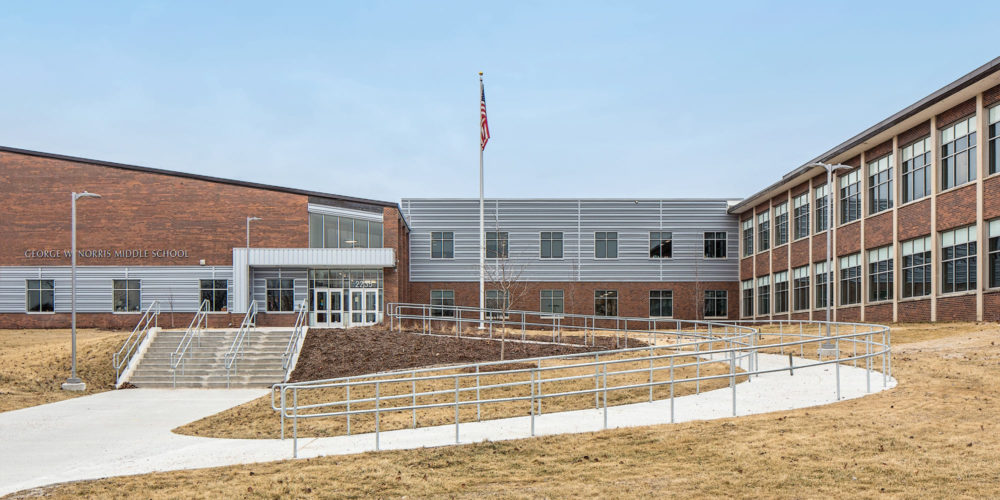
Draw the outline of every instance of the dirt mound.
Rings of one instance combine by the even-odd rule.
[[[369,327],[343,330],[325,329],[311,329],[308,334],[290,381],[303,381],[359,375],[401,369],[447,364],[499,360],[501,343],[497,341],[393,332],[385,328]],[[598,346],[573,346],[524,342],[508,339],[506,347],[505,358],[509,360],[603,350],[614,348],[614,338],[598,338]],[[563,336],[564,342],[582,344],[582,339]],[[640,347],[646,344],[630,339],[629,347]]]

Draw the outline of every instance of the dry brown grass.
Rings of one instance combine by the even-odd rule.
[[[175,429],[177,433],[209,437],[232,438],[280,438],[279,415],[271,409],[270,395]],[[573,365],[593,361],[593,355],[575,361],[561,360],[543,362],[542,367],[564,367],[557,370],[542,372],[545,379],[579,376],[589,377],[578,380],[543,382],[540,389],[544,395],[594,389],[594,367],[577,367]],[[481,373],[480,386],[519,383],[524,385],[480,390],[480,400],[530,396],[530,372],[510,373]],[[530,415],[530,401],[515,401],[480,405],[478,416],[476,405],[460,405],[459,422],[467,422]],[[614,363],[608,366],[607,386],[611,388],[649,382],[650,360]],[[299,419],[298,436],[311,437],[336,436],[348,433],[346,416]],[[410,410],[391,411],[391,407],[404,407],[412,404],[412,399],[408,397],[380,402],[380,429],[384,431],[412,427],[414,413]],[[448,391],[441,394],[416,397],[417,405],[455,403],[454,378],[416,382],[416,392]],[[702,362],[699,367],[691,366],[676,367],[696,361],[694,357],[675,358],[675,379],[728,374],[730,370],[728,363]],[[540,403],[543,413],[596,407],[594,393],[546,398]],[[346,388],[326,388],[299,391],[298,405],[315,404],[346,400]],[[454,406],[417,410],[417,427],[451,424],[455,421]],[[609,390],[607,404],[611,406],[649,401],[649,388]],[[729,386],[729,377],[700,382],[699,386],[692,382],[675,384],[674,395],[679,396]],[[352,410],[375,409],[374,403],[357,403],[357,399],[374,398],[374,385],[364,385],[351,388]],[[362,414],[351,416],[351,433],[371,432],[375,431],[375,414]],[[411,395],[414,389],[411,382],[380,383],[380,396]],[[653,358],[653,381],[670,381],[669,360]],[[626,355],[600,356],[600,360],[648,358],[647,352],[639,352]],[[664,385],[655,387],[652,394],[655,399],[670,398],[670,387]],[[477,400],[474,391],[460,391],[459,401]],[[460,378],[460,388],[475,387],[475,377]],[[457,370],[441,369],[421,376],[453,375]],[[523,362],[513,361],[503,370],[522,369],[526,367]],[[347,409],[343,405],[314,411],[321,412],[338,412]],[[667,354],[667,350],[658,350],[654,356]],[[618,373],[632,370],[644,370],[639,373]],[[746,378],[737,376],[736,383],[743,382]]]
[[[505,498],[570,497],[908,498],[987,498],[1000,496],[1000,387],[1000,329],[997,325],[943,324],[907,326],[894,330],[894,373],[901,385],[890,391],[822,407],[729,419],[440,448],[387,452],[142,475],[60,485],[45,491],[56,498],[98,497],[195,498],[358,497],[492,497]]]
[[[52,330],[0,330],[0,411],[8,411],[62,400],[78,396],[111,390],[114,382],[114,371],[112,365],[112,353],[119,348],[128,333],[99,330],[78,330],[77,342],[78,356],[78,374],[87,384],[87,392],[62,391],[60,385],[69,377],[71,364],[71,339],[69,329]]]

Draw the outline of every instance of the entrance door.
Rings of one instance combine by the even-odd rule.
[[[350,326],[374,325],[380,320],[380,309],[379,298],[377,289],[351,289],[349,293],[350,299]]]
[[[344,326],[342,306],[343,302],[342,291],[339,289],[317,288],[314,290],[312,318],[312,325],[318,327],[340,327]]]

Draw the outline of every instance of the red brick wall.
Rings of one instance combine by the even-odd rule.
[[[942,231],[975,223],[977,215],[976,203],[977,197],[975,183],[945,193],[937,195],[937,230]]]
[[[540,290],[559,289],[564,290],[565,311],[571,314],[594,314],[594,294],[596,290],[618,290],[619,315],[630,317],[649,317],[649,291],[654,290],[673,290],[673,317],[679,319],[696,319],[696,311],[702,307],[704,290],[727,290],[729,318],[738,318],[740,305],[739,284],[735,282],[707,282],[698,284],[701,292],[696,298],[695,283],[635,282],[528,282],[522,296],[513,298],[512,309],[535,311],[540,310]],[[478,306],[479,282],[412,282],[411,287],[411,300],[416,303],[430,303],[430,290],[454,290],[456,306]]]
[[[771,253],[772,257],[772,272],[779,272],[788,269],[788,249],[787,245],[783,245]]]
[[[799,267],[809,263],[809,242],[806,238],[792,243],[791,250],[791,267]]]
[[[988,292],[984,294],[984,315],[983,320],[990,322],[1000,322],[1000,292]]]
[[[856,306],[835,309],[835,321],[842,322],[860,322],[860,307]]]
[[[1000,84],[985,91],[983,95],[984,106],[990,106],[996,103],[1000,102]]]
[[[970,294],[968,295],[945,297],[939,297],[937,301],[937,310],[936,321],[976,321],[976,299],[975,295]]]
[[[930,225],[930,199],[926,199],[918,202],[901,207],[897,210],[898,222],[898,239],[902,241],[918,237],[927,235],[931,232]]]
[[[765,252],[755,256],[756,270],[756,276],[764,276],[769,274],[769,269],[768,265],[769,257],[770,252]]]
[[[944,128],[954,123],[959,120],[967,117],[976,112],[976,99],[972,98],[942,113],[938,114],[936,124],[939,129]]]
[[[865,158],[867,162],[870,162],[878,159],[892,151],[892,141],[891,139],[883,143],[870,149],[865,152]]]
[[[930,321],[931,317],[930,313],[931,309],[930,298],[922,300],[911,300],[899,302],[898,309],[898,315],[897,320],[900,322],[925,322]]]
[[[892,303],[888,304],[882,304],[865,306],[865,322],[873,323],[892,323]]]
[[[826,261],[826,255],[827,241],[826,243],[827,232],[822,232],[824,233],[815,234],[812,240],[813,262]]]
[[[753,277],[753,257],[749,257],[741,259],[740,264],[740,276],[741,280],[749,279]]]
[[[900,134],[899,134],[897,142],[900,147],[904,147],[917,140],[924,138],[930,134],[930,122],[926,121]]]
[[[892,223],[893,213],[890,211],[866,219],[865,224],[865,246],[869,249],[891,244],[893,240]]]
[[[384,299],[386,303],[399,302],[409,302],[408,296],[409,282],[409,232],[397,208],[383,207],[384,246],[394,249],[396,256],[396,268],[384,268]]]
[[[842,256],[857,252],[860,248],[860,222],[855,222],[838,228],[835,241],[836,245],[836,251],[835,256]]]
[[[39,259],[25,257],[25,251],[33,249],[70,249],[70,192],[85,190],[103,195],[101,199],[84,199],[77,203],[78,249],[179,249],[187,251],[187,258],[77,258],[80,265],[198,265],[201,258],[209,265],[231,265],[233,247],[245,245],[246,217],[252,215],[264,218],[251,224],[251,244],[256,247],[308,247],[307,196],[159,174],[19,154],[0,152],[0,210],[3,214],[3,236],[0,240],[0,265],[69,265],[69,257]]]
[[[985,220],[989,220],[1000,216],[1000,177],[992,177],[983,181],[984,195],[984,200],[983,207]]]

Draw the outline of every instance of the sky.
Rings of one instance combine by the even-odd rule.
[[[375,2],[11,2],[0,3],[0,145],[388,201],[425,197],[478,197],[479,71],[484,71],[491,139],[484,153],[486,197],[743,198],[850,137],[1000,55],[997,36],[1000,2],[964,2],[950,6],[935,2]]]

